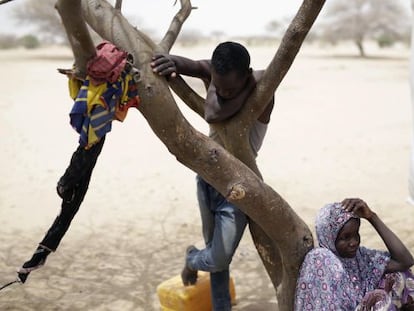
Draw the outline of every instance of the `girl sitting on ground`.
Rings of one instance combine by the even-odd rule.
[[[320,247],[315,248],[307,254],[302,265],[297,284],[295,299],[295,310],[342,310],[346,311],[385,310],[414,310],[414,277],[409,268],[414,264],[414,260],[408,249],[400,240],[367,205],[362,199],[346,199],[339,203],[328,204],[321,209],[316,219],[316,234]],[[361,218],[366,219],[378,233],[384,242],[388,250],[388,252],[370,249],[360,246],[360,238],[359,231]]]

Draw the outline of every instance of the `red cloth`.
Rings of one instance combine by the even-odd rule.
[[[87,72],[90,77],[91,82],[96,85],[106,82],[114,83],[119,77],[121,73],[125,66],[127,59],[127,52],[121,50],[117,47],[108,41],[104,41],[96,47],[96,56],[92,59],[88,61],[87,66]]]

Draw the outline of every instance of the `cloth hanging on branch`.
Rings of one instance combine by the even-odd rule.
[[[140,102],[136,84],[139,78],[138,73],[132,65],[132,56],[120,50],[109,42],[104,42],[97,46],[97,53],[96,57],[89,61],[87,65],[88,70],[86,79],[82,82],[73,78],[69,80],[69,92],[75,102],[70,113],[70,124],[80,135],[79,141],[80,145],[89,148],[105,135],[111,131],[113,120],[123,121],[126,117],[128,109],[132,107],[137,108]]]
[[[34,252],[31,259],[25,262],[17,271],[18,275],[17,280],[4,285],[0,290],[16,282],[24,283],[31,272],[43,266],[49,254],[55,251],[68,229],[86,194],[92,173],[103,146],[106,134],[111,130],[111,124],[113,120],[124,121],[129,108],[133,107],[137,108],[140,103],[136,85],[139,81],[139,71],[133,67],[132,56],[109,42],[105,41],[97,46],[97,55],[87,63],[88,70],[86,79],[82,81],[69,77],[69,93],[74,100],[74,104],[70,113],[70,123],[80,135],[79,145],[73,154],[69,165],[64,174],[57,183],[57,193],[62,198],[61,211]]]

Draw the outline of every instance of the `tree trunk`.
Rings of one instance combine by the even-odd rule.
[[[357,40],[355,43],[358,49],[360,57],[364,57],[366,56],[363,44],[363,41],[361,40]]]
[[[120,10],[116,10],[103,0],[82,0],[82,14],[78,11],[78,16],[84,16],[87,22],[99,35],[134,55],[134,65],[140,70],[141,80],[138,84],[138,89],[141,100],[140,111],[155,133],[177,160],[201,176],[230,201],[239,207],[251,220],[250,228],[257,249],[275,288],[280,311],[293,310],[293,297],[299,269],[304,256],[313,245],[312,234],[308,227],[283,198],[263,181],[248,143],[247,135],[253,122],[265,107],[288,70],[309,30],[324,4],[325,0],[305,0],[285,36],[272,62],[267,69],[263,78],[241,112],[228,122],[217,124],[216,128],[223,139],[224,147],[218,144],[192,127],[181,113],[174,100],[166,80],[153,74],[149,64],[154,51],[169,51],[191,9],[189,0],[181,0],[182,9],[174,19],[167,34],[159,45],[154,44],[147,36],[131,26],[123,17]],[[201,115],[203,111],[202,98],[196,95],[181,79],[173,79],[170,84],[174,91],[191,107]],[[58,6],[73,5],[81,0],[58,0]],[[70,20],[64,11],[59,10],[64,22]],[[84,60],[81,56],[78,60],[74,51],[76,63],[81,64]],[[74,28],[66,27],[69,32]],[[90,42],[85,42],[86,47]]]

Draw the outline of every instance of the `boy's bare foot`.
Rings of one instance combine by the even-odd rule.
[[[182,283],[183,281],[184,286],[194,285],[197,281],[198,274],[197,276],[197,270],[193,270],[188,267],[186,261],[187,263],[187,257],[190,252],[194,250],[197,250],[195,246],[191,245],[187,247],[185,254],[185,262],[184,267],[181,273]]]

